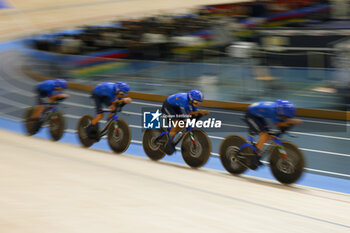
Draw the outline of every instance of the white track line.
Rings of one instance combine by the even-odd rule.
[[[22,122],[22,119],[20,118],[5,114],[6,113],[1,113],[0,111],[0,116],[1,116],[6,119],[15,121],[20,122]]]
[[[20,108],[24,108],[29,107],[29,105],[23,104],[17,101],[14,101],[10,99],[6,98],[0,96],[0,102],[6,104],[14,106],[18,106]]]
[[[324,151],[311,149],[304,148],[300,148],[301,150],[306,151],[318,153],[327,154],[335,155],[345,157],[350,157],[350,155],[348,154],[333,152]]]
[[[350,138],[341,137],[333,136],[332,136],[317,134],[306,133],[302,132],[290,131],[290,133],[302,135],[311,136],[320,137],[334,139],[342,140],[346,140],[350,141]]]
[[[308,120],[304,119],[301,121],[313,123],[326,124],[332,125],[345,126],[350,126],[350,124],[346,124],[333,122],[322,121]]]
[[[74,95],[84,97],[88,97],[88,99],[91,95],[83,93],[70,90],[67,90],[66,92],[71,95]]]
[[[345,177],[350,178],[350,175],[346,174],[333,172],[320,170],[308,168],[305,168],[305,170],[316,172],[321,173],[334,175],[341,176]]]
[[[0,72],[1,88],[8,91],[15,92],[18,94],[29,97],[33,97],[34,95],[33,93],[23,89],[21,89],[13,85],[7,81],[2,76]],[[3,71],[4,74],[7,75],[9,75],[8,74]],[[4,67],[0,67],[4,70],[5,70]]]

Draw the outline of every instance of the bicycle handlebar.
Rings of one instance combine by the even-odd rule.
[[[195,115],[193,115],[193,118],[197,120],[198,120],[204,116],[203,114],[199,113]]]
[[[107,113],[107,112],[110,113],[114,113],[114,114],[118,112],[121,112],[122,111],[122,107],[126,104],[125,103],[121,103],[119,104],[115,104],[115,110],[112,111],[111,109],[103,109],[102,112]]]
[[[289,130],[294,126],[290,125],[288,126],[280,127],[278,131],[276,132],[269,132],[269,135],[272,136],[280,137],[281,135],[286,134],[288,130]]]
[[[58,98],[55,98],[55,102],[60,102],[66,99],[66,97],[62,97]]]
[[[121,112],[123,107],[127,104],[125,103],[117,103],[119,104],[115,104],[116,111],[115,109],[116,112]]]

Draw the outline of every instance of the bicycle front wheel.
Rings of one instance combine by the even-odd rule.
[[[56,111],[52,113],[51,113],[49,117],[49,130],[52,140],[57,141],[61,138],[64,132],[65,128],[65,121],[63,115],[60,111]]]
[[[195,168],[201,167],[201,166],[205,165],[208,160],[210,156],[211,150],[211,144],[209,139],[206,133],[203,131],[199,129],[193,129],[193,131],[194,143],[192,140],[189,132],[186,133],[182,141],[181,148],[182,156],[184,160],[190,167]]]
[[[120,118],[118,118],[117,123],[117,127],[116,127],[115,123],[110,124],[109,128],[107,133],[108,143],[111,149],[116,153],[123,153],[129,147],[131,140],[131,132],[127,122],[124,120]]]
[[[303,172],[305,162],[303,154],[297,146],[290,142],[284,141],[283,145],[286,152],[287,158],[282,157],[277,146],[273,148],[272,152],[270,156],[270,167],[273,174],[276,179],[280,182],[284,184],[288,184],[295,183],[301,176]]]

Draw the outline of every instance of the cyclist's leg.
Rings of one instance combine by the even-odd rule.
[[[178,123],[179,119],[178,119],[174,116],[182,114],[181,110],[179,107],[175,107],[169,104],[167,100],[165,100],[162,107],[161,112],[166,115],[167,115],[168,118],[166,118],[174,123],[171,125],[176,125],[176,126],[171,128],[169,134],[169,143],[172,143],[173,139],[177,133],[181,128],[182,127],[179,127],[177,123]]]
[[[107,119],[108,117],[108,121],[115,113],[116,109],[116,105],[114,104],[113,103],[108,97],[104,97],[103,99],[103,103],[109,108],[111,112],[109,113]]]
[[[34,107],[34,110],[31,117],[33,119],[39,119],[41,115],[44,110],[45,107],[44,104],[45,103],[44,98],[47,97],[47,93],[45,92],[43,92],[37,89],[36,91],[38,95],[37,96],[37,106]]]
[[[262,149],[263,145],[270,139],[270,137],[268,133],[269,129],[268,125],[264,118],[258,117],[254,115],[247,111],[245,115],[245,120],[249,128],[250,132],[252,132],[255,134],[259,135],[259,139],[256,146],[259,150]]]
[[[91,97],[95,105],[96,109],[96,114],[95,118],[92,119],[89,125],[86,126],[86,132],[89,138],[92,139],[97,140],[98,138],[99,133],[98,132],[98,122],[103,118],[102,103],[100,100],[100,98],[98,95],[92,94],[92,96]]]
[[[41,115],[44,110],[44,105],[38,105],[34,107],[34,110],[32,115],[32,119],[39,119]]]
[[[173,127],[172,127],[169,133],[170,138],[171,140],[169,141],[172,141],[175,136],[181,128],[181,127],[178,126],[178,123],[179,119],[173,119],[171,120],[175,123],[173,124],[177,126]]]
[[[256,146],[260,151],[263,148],[264,144],[270,140],[270,134],[269,136],[268,132],[264,132],[266,131],[262,132],[259,135],[259,139],[256,145]]]
[[[103,118],[103,106],[102,108],[103,99],[102,97],[93,93],[92,96],[92,98],[95,104],[96,114],[95,118],[92,119],[91,124],[94,126],[96,126],[99,121]]]
[[[266,142],[270,139],[270,135],[268,134],[269,128],[267,123],[264,118],[258,117],[248,112],[246,112],[245,117],[246,122],[248,125],[250,131],[258,135],[259,135],[259,139],[256,145],[257,151],[254,151],[256,156],[255,157],[256,162],[259,166],[261,163],[260,161],[261,157],[260,150],[261,150]]]

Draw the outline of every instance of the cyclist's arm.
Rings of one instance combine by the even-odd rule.
[[[109,107],[111,111],[116,111],[117,107],[117,105],[121,105],[119,106],[122,107],[126,104],[131,102],[132,101],[131,98],[127,97],[123,97],[125,98],[120,98],[120,99],[118,98],[113,101],[112,100],[112,105],[110,106]]]
[[[69,95],[65,93],[61,93],[53,96],[50,96],[48,97],[50,101],[50,102],[54,102],[59,99],[64,99],[69,97]]]
[[[280,122],[279,121],[276,125],[277,128],[287,127],[291,125],[295,125],[300,124],[303,122],[299,119],[293,118]]]
[[[193,112],[187,113],[190,115],[199,115],[197,114],[207,115],[211,112],[207,110],[198,110]]]
[[[118,99],[112,102],[114,104],[126,103],[126,104],[131,102],[132,100],[132,99],[128,97],[125,97],[121,99]]]

